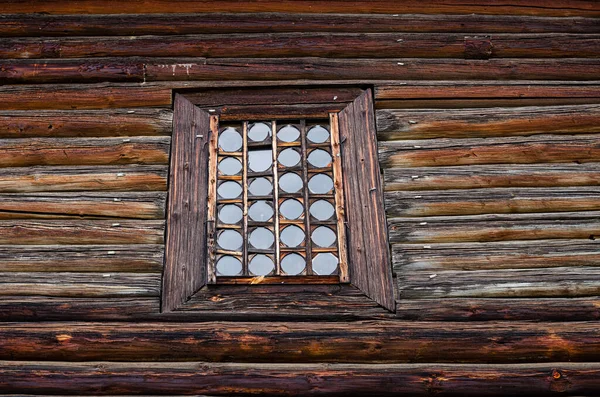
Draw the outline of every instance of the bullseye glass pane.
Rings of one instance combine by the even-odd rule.
[[[264,141],[266,139],[271,135],[271,129],[270,125],[260,122],[262,123],[256,123],[251,126],[248,131],[248,137],[251,141],[258,142]]]
[[[242,147],[243,141],[242,136],[238,130],[232,127],[228,127],[219,134],[218,144],[221,149],[226,152],[234,152],[239,151]]]
[[[275,266],[273,261],[268,255],[258,254],[253,256],[249,263],[249,269],[252,275],[261,276],[265,276],[269,274],[273,271]]]
[[[302,203],[297,200],[291,199],[287,199],[281,203],[279,210],[281,215],[286,219],[293,220],[297,219],[303,215],[304,209]]]
[[[307,134],[307,137],[311,142],[316,143],[322,143],[326,142],[329,138],[330,133],[327,129],[322,126],[318,125],[311,128],[310,129]]]
[[[290,193],[295,193],[301,190],[303,186],[303,182],[300,176],[294,173],[286,173],[280,177],[279,184],[280,188],[285,192]]]
[[[330,154],[326,151],[321,149],[317,149],[310,152],[307,158],[310,165],[317,168],[322,168],[327,167],[331,165],[332,158]]]
[[[311,205],[309,210],[311,215],[317,220],[322,221],[328,220],[334,215],[335,209],[333,205],[329,202],[325,200],[317,200]]]
[[[240,251],[242,247],[243,243],[243,237],[238,231],[234,230],[223,230],[219,235],[217,241],[219,247],[225,250],[232,251]]]
[[[297,141],[300,136],[300,131],[295,127],[291,125],[287,125],[279,130],[277,134],[278,139],[282,141],[287,143],[295,141]]]
[[[256,178],[251,181],[248,189],[250,194],[254,196],[266,196],[271,194],[273,190],[273,186],[270,180],[261,176],[260,178]]]
[[[318,246],[323,248],[330,247],[334,245],[337,237],[335,233],[331,228],[324,226],[320,226],[315,229],[312,233],[311,238],[312,242]]]
[[[262,201],[257,201],[252,204],[251,205],[248,210],[248,214],[251,220],[259,222],[265,222],[272,218],[274,211],[270,203],[266,201],[260,200]]]
[[[331,177],[325,174],[316,174],[309,180],[308,185],[310,191],[315,194],[324,194],[330,192],[333,188],[333,181]]]
[[[337,268],[339,262],[338,258],[334,255],[330,253],[318,253],[314,258],[312,262],[313,271],[319,275],[330,275],[334,273]]]
[[[237,182],[231,181],[227,181],[221,183],[218,187],[217,191],[220,197],[226,199],[233,199],[237,198],[241,196],[243,190],[241,185]]]
[[[292,167],[298,165],[301,159],[300,153],[296,149],[289,148],[282,151],[281,152],[278,157],[278,162],[282,165],[286,167]]]
[[[269,169],[273,163],[272,156],[272,150],[254,150],[248,152],[249,169],[254,172],[263,172]]]
[[[302,244],[305,238],[305,234],[303,230],[299,227],[294,225],[291,225],[284,228],[281,232],[280,236],[280,240],[285,246],[290,247],[297,247]]]
[[[297,275],[301,274],[304,269],[306,265],[305,259],[300,255],[295,253],[291,253],[282,258],[281,263],[281,267],[284,272],[288,275]]]
[[[217,274],[221,276],[235,276],[240,274],[242,270],[242,264],[239,259],[232,256],[222,256],[218,261],[216,265]]]
[[[229,204],[221,207],[218,214],[218,219],[220,223],[227,224],[235,224],[242,220],[243,215],[243,211],[238,205]]]
[[[239,160],[234,157],[227,157],[219,162],[218,167],[219,172],[224,175],[238,175],[242,169],[242,164]]]
[[[252,247],[259,249],[268,249],[272,247],[274,240],[274,236],[273,232],[266,228],[262,227],[258,227],[252,231],[249,235],[249,241]]]

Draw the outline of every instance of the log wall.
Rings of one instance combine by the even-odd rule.
[[[96,0],[75,2],[14,0],[2,3],[0,22],[0,394],[180,394],[269,394],[486,395],[600,395],[600,8],[595,1],[533,0],[470,2],[460,0],[391,2],[293,1],[233,2],[153,0],[112,5]],[[397,313],[389,313],[345,288],[324,288],[314,293],[295,288],[296,306],[282,301],[277,311],[253,313],[254,299],[273,299],[268,288],[235,294],[226,289],[203,311],[159,312],[174,91],[188,93],[203,87],[263,86],[266,96],[279,85],[369,85],[374,91],[378,140],[396,292]],[[310,311],[325,295],[341,305],[326,318]],[[330,106],[331,98],[317,98],[314,109]]]

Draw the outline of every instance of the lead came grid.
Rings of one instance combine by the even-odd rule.
[[[332,131],[328,120],[306,121],[294,122],[284,121],[227,123],[218,127],[218,139],[213,139],[211,151],[217,158],[216,168],[217,178],[211,178],[211,183],[216,183],[216,189],[208,189],[216,195],[215,214],[210,218],[216,220],[216,226],[209,228],[214,246],[209,273],[214,283],[216,277],[295,276],[324,276],[339,275],[340,269],[340,240],[338,217],[341,213],[336,214],[336,188],[341,190],[341,181],[334,180],[334,159],[332,153],[340,153],[332,144]]]

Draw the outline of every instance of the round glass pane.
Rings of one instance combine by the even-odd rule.
[[[334,231],[330,228],[325,226],[318,226],[312,233],[311,238],[313,242],[318,246],[323,248],[330,247],[334,245],[336,241],[336,235]]]
[[[272,150],[253,150],[248,152],[248,161],[250,170],[256,172],[262,172],[268,170],[271,166],[273,161],[272,158]]]
[[[218,236],[217,242],[220,248],[231,251],[237,251],[241,250],[243,243],[243,238],[241,234],[237,231],[233,230],[223,230]]]
[[[308,131],[307,136],[307,137],[311,142],[316,143],[321,143],[325,142],[329,139],[329,135],[330,135],[328,130],[322,126],[318,125],[313,127]]]
[[[271,134],[271,127],[265,123],[256,123],[249,128],[248,133],[248,137],[251,141],[258,142],[263,141],[268,138]]]
[[[292,167],[297,165],[300,161],[301,157],[299,153],[295,150],[291,148],[289,148],[280,152],[279,157],[278,155],[278,160],[280,164],[286,167]]]
[[[326,151],[321,149],[317,149],[310,152],[307,158],[308,162],[314,167],[319,168],[323,168],[331,165],[332,159],[331,155]]]
[[[233,157],[227,157],[219,162],[218,167],[219,172],[224,175],[234,175],[239,174],[242,169],[242,164],[237,158]]]
[[[249,265],[249,269],[252,274],[258,276],[265,276],[271,273],[274,269],[274,264],[272,259],[266,255],[261,254],[257,254],[250,260]]]
[[[282,175],[279,181],[279,185],[281,189],[285,192],[290,193],[295,193],[301,190],[303,186],[303,182],[300,176],[294,173],[287,173]]]
[[[239,151],[242,147],[242,137],[240,133],[236,129],[232,127],[228,127],[219,134],[218,144],[221,149],[226,152],[234,152]]]
[[[333,181],[331,177],[325,174],[316,174],[309,180],[308,185],[310,191],[315,194],[324,194],[330,192],[333,188]]]
[[[254,221],[261,222],[265,222],[269,220],[274,215],[274,211],[271,205],[266,201],[260,200],[262,201],[257,201],[250,206],[248,210],[248,214],[250,218]]]
[[[284,257],[281,261],[281,267],[284,272],[289,275],[296,275],[301,274],[305,267],[305,259],[301,255],[294,253],[290,253]]]
[[[218,219],[220,223],[227,224],[235,224],[239,222],[243,217],[243,213],[241,208],[232,204],[228,204],[221,207],[218,214]]]
[[[299,218],[303,214],[304,210],[302,203],[297,200],[293,199],[288,199],[283,201],[279,208],[281,215],[285,218],[289,220],[294,220]]]
[[[266,196],[271,194],[273,189],[273,185],[272,185],[271,181],[263,177],[253,179],[248,188],[250,194],[254,196]]]
[[[242,265],[240,261],[236,258],[232,256],[222,256],[218,261],[216,265],[217,274],[223,276],[232,276],[239,275],[242,270]]]
[[[309,211],[312,216],[316,219],[320,221],[324,221],[330,219],[334,215],[335,209],[333,205],[329,202],[325,200],[317,200],[310,206]]]
[[[280,241],[288,247],[296,247],[300,245],[304,241],[305,235],[304,231],[299,227],[294,225],[290,225],[283,229],[280,235]]]
[[[337,257],[331,253],[318,253],[314,258],[312,262],[313,271],[319,275],[330,275],[334,273],[337,268],[339,262]]]
[[[226,181],[219,184],[217,191],[220,197],[226,199],[233,199],[239,197],[242,193],[242,186],[238,182],[232,181]]]
[[[274,240],[274,234],[269,229],[262,227],[258,227],[251,232],[249,236],[249,241],[252,247],[259,249],[266,249],[270,248],[273,244]]]
[[[300,136],[300,131],[295,127],[291,125],[287,125],[279,130],[277,134],[278,139],[284,142],[292,142],[297,140]]]

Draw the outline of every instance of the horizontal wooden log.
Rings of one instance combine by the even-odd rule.
[[[126,165],[122,166],[67,166],[45,167],[0,168],[0,193],[66,192],[73,191],[166,191],[167,183],[167,165]]]
[[[406,192],[398,191],[385,193],[385,202],[386,212],[389,217],[410,216],[415,217],[488,214],[511,213],[588,211],[600,211],[600,188],[586,186],[581,188],[562,187],[557,188],[468,189],[420,191],[416,196],[414,192]],[[2,207],[0,195],[0,212]]]
[[[84,193],[62,193],[32,193],[28,194],[16,193],[0,194],[0,219],[27,219],[78,218],[82,217],[128,219],[165,219],[166,193],[160,192],[148,193],[144,192]]]
[[[465,34],[415,33],[403,33],[401,37],[396,33],[247,33],[224,35],[188,35],[162,36],[71,38],[5,38],[0,44],[0,59],[23,58],[75,58],[135,56],[144,57],[246,57],[250,58],[291,57],[374,58],[468,58]],[[592,34],[553,34],[495,34],[491,40],[492,48],[486,58],[542,58],[597,57],[600,53],[600,36]]]
[[[129,220],[119,221],[117,225],[113,225],[117,222],[102,220],[49,220],[37,221],[15,220],[0,221],[0,245],[9,245],[29,244],[38,245],[69,244],[83,245],[88,244],[164,244],[164,221],[153,220],[133,221]]]
[[[542,135],[530,137],[484,138],[386,141],[379,142],[379,159],[383,168],[396,167],[415,167],[502,164],[568,163],[584,163],[600,161],[600,135],[573,135],[568,137],[559,135]]]
[[[168,110],[148,109],[117,109],[113,110],[94,110],[46,111],[0,111],[0,137],[13,138],[40,137],[112,136],[163,135],[170,135],[172,128],[172,111]],[[10,102],[14,108],[19,101],[20,95],[19,90],[10,90],[15,87],[0,88],[0,100],[3,92],[10,93],[5,99]],[[88,90],[88,95],[102,95],[102,89],[95,94]],[[85,87],[80,87],[80,91],[85,92]],[[95,85],[89,88],[94,91]],[[47,100],[53,100],[52,95]],[[46,93],[40,95],[44,98]],[[77,96],[72,92],[73,97]]]
[[[0,139],[0,167],[21,167],[45,165],[105,165],[128,164],[167,164],[170,146],[170,137],[133,137],[129,138],[43,138],[21,139]]]
[[[587,133],[600,132],[600,105],[576,105],[572,106],[558,106],[476,109],[462,109],[454,111],[442,110],[377,110],[377,124],[379,137],[384,140],[401,139],[454,138],[547,134],[545,133],[562,134]]]
[[[163,245],[102,245],[68,246],[44,245],[40,246],[24,245],[12,245],[8,246],[0,246],[0,272],[129,272],[162,272],[164,249]]]
[[[335,14],[331,15],[309,14],[260,13],[254,14],[233,14],[211,13],[210,17],[204,18],[196,14],[154,14],[138,15],[134,14],[108,15],[67,15],[21,14],[0,16],[0,36],[5,37],[100,36],[130,36],[153,35],[239,33],[288,32],[353,32],[357,31],[375,33],[382,32],[407,32],[424,33],[429,32],[452,33],[600,33],[596,19],[578,17],[566,18],[505,15],[438,15],[416,14],[405,15],[359,14]]]
[[[572,186],[600,186],[600,163],[588,163],[586,164],[544,164],[522,165],[518,164],[502,165],[490,165],[462,167],[433,167],[411,168],[390,168],[384,169],[385,191],[391,191],[401,190],[406,191],[488,188],[517,187],[549,187]]]
[[[99,0],[82,0],[75,3],[65,3],[59,0],[48,0],[43,2],[28,0],[20,0],[7,3],[4,7],[3,13],[94,14],[136,14],[171,13],[175,10],[190,13],[220,12],[225,13],[279,12],[284,13],[348,13],[355,14],[372,13],[395,14],[462,14],[558,16],[579,16],[596,17],[600,16],[594,1],[586,0],[516,0],[510,1],[492,0],[480,5],[460,0],[436,0],[425,3],[417,0],[406,0],[401,3],[390,2],[385,0],[376,0],[367,2],[335,0],[324,2],[313,0],[299,2],[291,0],[277,1],[271,0],[263,1],[258,4],[245,2],[221,2],[213,0],[207,0],[192,2],[181,0],[148,0],[143,3],[132,3],[108,4]]]
[[[600,220],[598,212],[590,211],[586,212],[495,215],[483,215],[440,217],[430,217],[424,222],[424,218],[388,218],[390,238],[390,243],[433,243],[484,242],[522,240],[564,239],[594,239],[600,235]]]
[[[392,248],[394,269],[397,274],[405,273],[414,270],[425,270],[433,272],[447,270],[472,270],[517,269],[537,268],[597,266],[600,262],[600,240],[588,240],[548,240],[454,244],[450,243],[432,244],[425,247],[420,244],[394,244]]]
[[[409,99],[387,100],[381,100],[376,103],[376,109],[455,109],[478,108],[510,108],[536,106],[554,106],[577,105],[600,104],[600,97],[591,97],[587,98],[581,97],[577,98],[558,97],[560,98],[525,98],[521,99],[511,98],[489,99]]]
[[[431,299],[462,298],[545,297],[575,297],[596,296],[600,295],[600,268],[584,267],[571,268],[565,267],[556,268],[461,271],[444,270],[435,272],[416,270],[403,271],[398,273],[398,287],[399,299]]]
[[[396,314],[399,319],[413,321],[524,321],[553,321],[557,322],[578,321],[600,321],[600,299],[596,297],[587,298],[464,298],[420,299],[415,300],[401,299],[396,302]]]
[[[426,363],[430,362],[475,363],[514,363],[572,361],[597,361],[600,354],[600,326],[597,322],[545,323],[517,322],[449,323],[392,321],[332,322],[235,322],[167,323],[145,322],[132,324],[67,322],[63,323],[46,322],[43,327],[35,323],[0,323],[0,360],[67,361],[104,361],[227,361],[281,363],[338,362],[369,363]]]
[[[155,273],[50,273],[46,272],[34,273],[21,273],[9,272],[0,274],[0,296],[46,296],[69,297],[103,297],[126,296],[159,296],[160,290],[161,273]]]
[[[468,396],[506,396],[508,392],[539,396],[560,395],[596,395],[600,373],[600,363],[567,363],[494,365],[408,364],[292,364],[286,365],[194,362],[186,363],[108,363],[104,362],[74,363],[63,362],[43,363],[32,361],[2,361],[0,365],[0,375],[7,380],[0,388],[2,393],[67,393],[110,394],[114,392],[160,394],[186,393],[218,395],[245,394],[255,393],[286,396],[307,395],[365,395],[374,393],[383,396],[409,395],[414,396],[429,396],[433,393]]]

